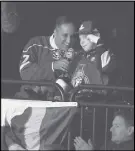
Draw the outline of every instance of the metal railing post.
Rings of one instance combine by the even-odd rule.
[[[108,121],[108,108],[106,108],[105,113],[105,149],[106,151],[107,143],[107,131],[108,125],[107,127]]]
[[[80,135],[82,138],[83,132],[83,107],[81,107],[80,122]]]
[[[70,150],[71,146],[71,134],[70,129],[69,127],[68,136],[68,146],[67,147],[68,151]]]
[[[93,134],[92,135],[93,139],[92,137],[93,141],[93,144],[95,144],[95,118],[96,110],[97,109],[93,108]]]

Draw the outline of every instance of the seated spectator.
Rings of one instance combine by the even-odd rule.
[[[112,128],[111,126],[110,131],[112,134],[111,141],[108,142],[106,148],[106,150],[134,150],[134,114],[130,112],[130,113],[126,111],[125,112],[121,111],[115,113],[114,119],[112,123]],[[76,150],[94,150],[94,147],[90,139],[89,138],[88,143],[80,137],[76,137],[74,140],[74,145]],[[105,146],[104,146],[100,148],[102,149],[100,150],[105,150]]]

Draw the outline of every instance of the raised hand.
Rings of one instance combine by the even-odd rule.
[[[90,140],[89,139],[88,143],[84,141],[81,137],[76,137],[74,140],[74,145],[76,150],[93,150],[93,146]]]

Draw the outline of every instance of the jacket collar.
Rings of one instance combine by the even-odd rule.
[[[55,43],[54,36],[54,34],[52,34],[52,36],[50,38],[50,43],[51,47],[55,50],[55,49],[59,49],[58,48]]]

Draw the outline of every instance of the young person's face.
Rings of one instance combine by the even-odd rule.
[[[75,30],[75,28],[73,24],[71,23],[67,23],[69,24],[64,24],[60,25],[62,26],[56,27],[54,35],[55,35],[55,42],[58,48],[63,50],[67,50],[71,45],[73,41],[73,37]]]
[[[80,43],[80,44],[84,51],[88,52],[89,51],[93,48],[93,41],[92,43],[88,37],[87,36],[89,35],[81,34],[79,35]]]

